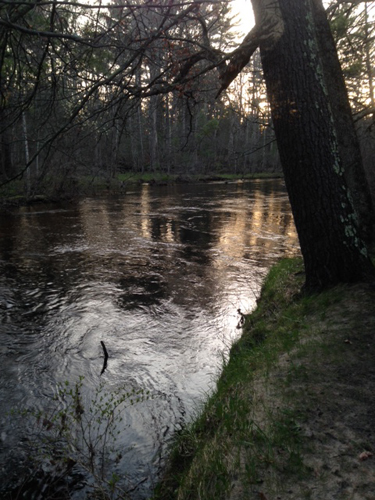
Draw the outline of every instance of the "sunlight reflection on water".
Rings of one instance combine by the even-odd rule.
[[[165,446],[173,431],[189,419],[217,377],[223,357],[241,331],[236,328],[239,318],[237,311],[248,312],[254,308],[261,284],[268,269],[281,256],[298,254],[298,242],[286,194],[281,181],[269,181],[153,187],[146,185],[121,197],[83,200],[79,203],[55,207],[26,207],[0,218],[0,264],[2,269],[0,306],[3,313],[0,329],[2,365],[0,388],[0,402],[4,411],[23,406],[49,406],[57,383],[84,376],[84,388],[87,395],[102,381],[109,391],[123,385],[148,389],[156,395],[155,399],[126,411],[126,431],[121,436],[119,444],[129,450],[116,467],[121,475],[126,470],[131,485],[143,480],[133,498],[146,498],[161,464]],[[9,472],[8,464],[14,465],[22,454],[21,430],[3,416],[4,438],[1,443],[0,458],[4,479]],[[100,341],[105,341],[109,354],[107,370],[100,376],[104,356]]]

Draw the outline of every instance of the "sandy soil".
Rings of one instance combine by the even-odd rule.
[[[315,339],[307,338],[305,348],[300,348],[281,359],[278,368],[271,376],[268,394],[278,399],[282,391],[283,405],[286,401],[301,414],[300,427],[303,447],[302,458],[310,473],[299,479],[289,479],[280,472],[279,477],[266,478],[246,498],[266,500],[300,500],[304,499],[325,500],[375,500],[375,291],[367,285],[353,286],[346,292],[344,300],[328,308],[323,318],[308,318],[317,333]],[[290,378],[290,365],[304,369],[294,371],[297,375]]]

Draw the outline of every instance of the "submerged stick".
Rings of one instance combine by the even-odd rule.
[[[102,375],[107,367],[107,361],[109,356],[107,350],[103,341],[100,341],[103,349],[104,357],[103,367],[101,372],[100,375]]]
[[[240,309],[237,309],[237,311],[240,316],[240,320],[238,321],[237,328],[238,329],[242,328],[244,325],[246,317],[244,313],[242,313]]]

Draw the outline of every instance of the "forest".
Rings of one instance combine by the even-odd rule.
[[[307,464],[312,476],[308,492],[332,471],[334,498],[354,497],[342,493],[373,452],[374,334],[375,246],[375,0],[248,0],[247,10],[238,11],[238,0],[0,0],[0,287],[2,378],[0,397],[4,427],[0,442],[0,495],[13,500],[48,484],[67,491],[84,488],[103,498],[147,498],[153,490],[159,499],[274,498],[263,492],[270,467],[276,468],[284,485],[288,466],[295,472],[303,463],[299,442],[315,438],[319,462]],[[201,416],[189,426],[199,397],[208,394],[220,370],[224,373],[217,384],[219,399],[209,399]],[[52,453],[31,452],[34,436],[52,431]],[[358,483],[369,499],[374,492],[372,463]],[[122,405],[119,417],[124,430],[109,434],[116,410]],[[242,476],[255,497],[235,492]],[[277,381],[272,392],[256,377],[264,371],[268,381]],[[107,446],[109,436],[119,439],[119,454]],[[350,459],[350,470],[331,461],[341,456]],[[321,492],[307,498],[329,497],[324,483]],[[206,467],[217,448],[217,460],[212,469]],[[338,433],[334,426],[343,423],[350,432]],[[170,453],[169,443],[176,434],[175,449]],[[334,442],[330,450],[322,449],[328,439]],[[255,467],[251,454],[260,447]],[[207,495],[200,493],[204,478]],[[68,478],[61,486],[55,477]],[[116,486],[126,489],[116,497]]]
[[[259,49],[250,57],[240,51],[246,49],[247,36],[242,43],[237,27],[238,17],[233,12],[232,3],[226,1],[202,2],[158,1],[92,1],[88,2],[44,0],[9,1],[1,0],[0,5],[0,114],[0,173],[1,195],[5,197],[20,195],[31,197],[38,195],[58,196],[79,191],[79,186],[99,181],[108,186],[118,186],[139,174],[145,174],[187,177],[196,175],[273,173],[281,171],[272,118],[264,80]],[[375,176],[371,167],[375,146],[374,117],[374,2],[346,2],[336,0],[325,5],[344,75],[364,163],[370,183],[375,187]],[[240,70],[225,80],[236,58],[241,58]],[[249,15],[249,31],[253,23]]]

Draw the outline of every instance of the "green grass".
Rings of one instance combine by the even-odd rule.
[[[12,181],[8,184],[6,184],[0,188],[0,196],[1,198],[5,198],[11,200],[17,201],[18,198],[23,197],[25,189],[25,183],[24,181],[16,180],[17,181]]]
[[[224,180],[228,180],[249,179],[259,179],[278,178],[282,178],[283,176],[282,172],[273,172],[275,173],[268,172],[265,172],[261,173],[250,173],[234,174],[230,174],[224,173],[214,174],[215,176]]]
[[[51,199],[56,199],[60,197],[96,194],[109,191],[119,191],[124,189],[128,184],[149,183],[161,184],[178,182],[181,180],[192,182],[204,182],[212,179],[226,181],[231,181],[247,179],[256,179],[279,178],[283,175],[278,173],[230,174],[222,173],[218,174],[198,175],[170,175],[166,173],[151,172],[145,173],[134,173],[130,172],[119,174],[111,180],[104,176],[77,175],[73,178],[68,176],[60,179],[58,175],[49,178],[45,178],[42,185],[38,189],[37,195],[44,196]],[[21,204],[27,201],[27,197],[25,191],[25,180],[17,180],[3,186],[0,191],[0,199],[9,204]]]
[[[225,181],[231,181],[245,179],[256,179],[279,178],[283,177],[281,173],[259,173],[237,174],[220,173],[191,175],[187,174],[177,175],[161,173],[132,173],[130,172],[126,174],[119,174],[117,177],[120,182],[138,183],[139,182],[173,182],[177,181],[181,178],[188,179],[192,181],[203,181],[213,179]]]
[[[260,370],[264,375],[282,351],[291,347],[298,337],[295,314],[288,313],[277,326],[279,312],[290,296],[297,294],[302,279],[291,279],[293,275],[301,270],[301,261],[289,260],[281,263],[271,271],[263,288],[262,296],[257,309],[246,321],[243,336],[232,348],[229,361],[224,367],[215,392],[208,400],[198,417],[177,436],[171,453],[170,464],[163,481],[158,487],[155,498],[217,499],[226,498],[234,483],[239,480],[248,487],[262,480],[262,474],[265,469],[283,467],[286,472],[302,468],[299,456],[299,438],[293,411],[284,409],[272,411],[272,416],[255,393],[252,384]]]
[[[145,182],[168,182],[173,181],[176,176],[172,176],[167,174],[161,173],[132,173],[131,172],[124,174],[118,174],[117,179],[121,182],[128,182],[132,183]]]
[[[257,488],[266,480],[277,490],[283,487],[279,483],[292,475],[296,479],[309,476],[310,472],[303,462],[303,440],[300,433],[300,424],[308,417],[304,406],[293,400],[293,384],[304,384],[311,375],[311,363],[305,364],[306,359],[319,359],[326,354],[332,357],[332,339],[322,335],[318,325],[316,330],[312,323],[312,317],[318,323],[325,319],[325,310],[340,302],[346,287],[338,287],[318,295],[306,296],[300,293],[304,280],[303,265],[301,259],[287,259],[272,268],[265,282],[257,309],[247,317],[242,336],[232,347],[229,360],[224,366],[215,390],[192,423],[180,432],[176,437],[171,450],[170,460],[163,479],[155,491],[155,499],[198,499],[214,500],[227,499],[237,488],[239,492],[234,498],[257,498]],[[288,364],[282,371],[278,368],[280,361],[288,355]],[[340,349],[336,348],[338,358]]]

